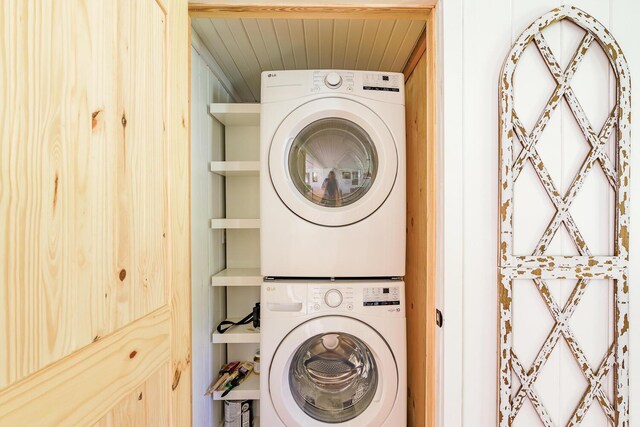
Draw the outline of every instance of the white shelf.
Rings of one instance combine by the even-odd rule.
[[[220,219],[211,219],[211,229],[256,229],[260,228],[260,219],[233,219],[224,218]]]
[[[230,268],[221,271],[218,273],[212,276],[211,283],[212,286],[261,286],[263,278],[260,274],[260,268]]]
[[[253,327],[252,323],[244,325],[239,325],[233,326],[223,334],[218,333],[215,329],[212,335],[212,344],[231,344],[254,343],[260,343],[260,330]],[[234,322],[241,320],[241,318],[231,318],[229,319],[225,319]]]
[[[252,372],[242,383],[233,389],[224,397],[221,397],[224,391],[215,391],[212,395],[213,400],[258,400],[260,397],[260,376]]]
[[[257,176],[259,172],[259,161],[210,161],[210,170],[215,173],[224,176]]]
[[[209,105],[209,113],[218,120],[225,126],[258,126],[260,123],[260,111],[261,107],[259,103],[213,103]]]

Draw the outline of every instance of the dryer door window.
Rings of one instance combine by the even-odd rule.
[[[377,389],[378,381],[378,370],[373,354],[367,345],[356,337],[347,333],[326,333],[317,335],[305,341],[294,354],[289,371],[289,383],[292,394],[296,403],[306,414],[319,421],[329,423],[341,423],[356,417],[365,411],[372,401]]]
[[[297,190],[307,199],[316,204],[332,208],[351,205],[361,199],[371,187],[376,178],[378,167],[377,150],[370,136],[362,127],[351,121],[335,117],[321,119],[310,123],[294,138],[289,153],[288,166],[291,179]]]
[[[325,98],[304,103],[286,116],[272,137],[268,157],[268,169],[271,182],[280,199],[290,211],[306,221],[323,226],[337,227],[350,225],[368,218],[384,203],[394,187],[398,175],[399,159],[394,136],[382,118],[367,106],[356,101],[339,98]]]

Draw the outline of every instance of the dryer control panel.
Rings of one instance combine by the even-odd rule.
[[[396,92],[400,92],[400,76],[396,73],[390,73],[388,74],[376,72],[377,73],[371,73],[363,74],[363,85],[362,89],[366,91],[377,91]]]
[[[261,104],[301,98],[326,96],[333,97],[349,97],[364,98],[364,103],[368,99],[391,103],[404,105],[404,77],[402,73],[370,71],[342,70],[287,70],[265,71],[261,74]]]
[[[321,71],[313,71],[313,82],[311,90],[312,93],[316,93],[322,91],[327,88],[334,89],[342,88],[348,92],[353,92],[354,86],[354,72],[344,71],[328,71],[325,70]]]

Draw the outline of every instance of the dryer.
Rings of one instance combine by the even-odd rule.
[[[270,277],[402,277],[405,271],[405,218],[406,212],[404,79],[401,73],[316,70],[276,71],[262,73],[261,138],[261,274]]]
[[[272,427],[283,426],[292,427],[297,426],[374,427],[406,425],[407,403],[405,303],[403,281],[307,281],[272,281],[263,283],[261,293],[261,339],[260,412],[261,424]]]

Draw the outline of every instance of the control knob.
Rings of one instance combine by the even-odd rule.
[[[325,303],[330,307],[334,308],[338,307],[342,303],[343,299],[342,293],[339,290],[335,289],[329,289],[331,290],[327,291],[324,297]]]
[[[339,87],[342,83],[342,78],[338,73],[334,72],[331,72],[326,75],[325,80],[325,84],[330,88],[335,89]]]

